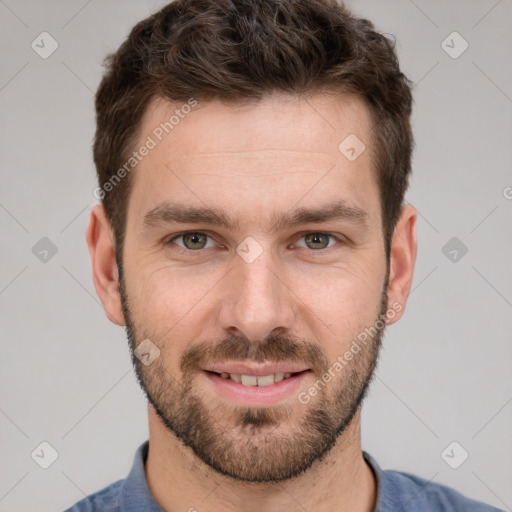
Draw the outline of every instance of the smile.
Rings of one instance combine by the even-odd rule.
[[[289,378],[301,372],[292,373],[288,372],[285,373],[283,372],[274,373],[267,375],[260,376],[232,373],[223,372],[219,374],[223,379],[230,379],[245,386],[268,386],[281,381]]]
[[[299,392],[305,386],[301,383],[312,373],[309,369],[293,372],[278,371],[274,372],[264,371],[251,371],[246,369],[243,373],[207,370],[201,370],[201,380],[206,387],[212,390],[216,396],[221,396],[230,401],[246,406],[262,407],[288,400]]]

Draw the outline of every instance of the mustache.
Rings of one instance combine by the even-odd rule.
[[[195,372],[208,365],[232,360],[262,362],[295,362],[305,365],[318,375],[322,375],[328,371],[328,360],[321,348],[317,344],[289,335],[283,335],[276,333],[272,333],[262,342],[253,342],[245,337],[233,335],[214,345],[210,343],[196,344],[185,351],[180,358],[180,369],[185,375]]]

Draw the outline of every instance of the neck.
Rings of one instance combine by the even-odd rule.
[[[340,512],[373,512],[376,501],[376,486],[372,471],[363,458],[360,440],[360,409],[348,427],[340,436],[337,443],[322,461],[316,461],[307,471],[292,479],[277,483],[256,483],[239,481],[218,473],[198,459],[189,447],[184,446],[161,422],[151,405],[149,405],[149,450],[145,470],[149,488],[154,498],[163,509],[169,511],[180,510],[220,512],[254,512],[264,510],[270,512],[302,509],[320,512],[336,510]]]

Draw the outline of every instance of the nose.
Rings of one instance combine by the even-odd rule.
[[[297,297],[286,282],[284,273],[278,264],[273,258],[270,250],[263,250],[262,254],[255,260],[249,263],[237,255],[233,262],[233,268],[226,277],[227,281],[224,285],[218,319],[220,325],[226,332],[240,336],[244,336],[248,339],[257,342],[261,342],[274,330],[286,332],[291,330],[296,319],[296,305]]]

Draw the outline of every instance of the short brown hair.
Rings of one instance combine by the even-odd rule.
[[[157,97],[173,101],[221,99],[228,101],[256,101],[273,92],[282,92],[299,95],[323,90],[361,95],[370,109],[373,119],[372,137],[375,142],[375,165],[380,194],[386,254],[389,260],[391,238],[399,216],[410,173],[413,142],[410,120],[412,104],[411,83],[400,70],[392,41],[374,30],[372,22],[353,16],[347,8],[334,0],[176,0],[136,25],[118,50],[105,59],[106,72],[96,94],[97,126],[94,143],[94,157],[100,189],[107,191],[106,184],[129,157],[139,137],[141,119],[150,101]],[[131,178],[128,173],[119,183],[100,196],[114,232],[117,263],[121,265]]]

